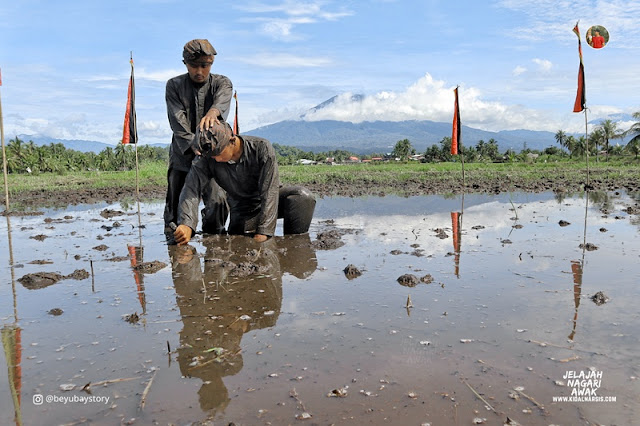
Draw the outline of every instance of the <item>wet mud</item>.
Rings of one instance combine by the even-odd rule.
[[[38,424],[44,417],[51,424],[632,424],[640,413],[636,331],[640,325],[637,309],[640,217],[634,208],[640,195],[614,193],[565,196],[551,193],[453,197],[326,197],[319,200],[310,233],[298,236],[277,236],[262,244],[241,236],[196,235],[188,247],[166,246],[160,203],[143,204],[141,218],[131,213],[133,208],[117,204],[48,211],[45,216],[10,216],[0,228],[10,250],[0,252],[6,284],[0,288],[4,373],[0,374],[0,424]],[[106,403],[34,405],[35,394],[76,397],[87,396],[110,398]],[[589,389],[612,402],[576,402],[555,400]],[[571,381],[579,375],[600,374],[597,389]]]
[[[89,277],[89,273],[85,270],[76,270],[72,273],[65,276],[55,272],[39,272],[27,274],[17,280],[19,282],[27,289],[34,290],[44,288],[54,284],[61,280],[67,279],[82,280]],[[40,264],[38,261],[36,264]]]

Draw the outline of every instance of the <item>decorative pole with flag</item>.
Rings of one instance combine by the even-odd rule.
[[[237,91],[234,91],[234,93],[233,97],[235,101],[235,114],[234,118],[233,131],[234,135],[238,135],[239,133],[239,129],[238,110],[238,106]]]
[[[8,180],[7,161],[5,145],[4,138],[3,119],[1,101],[0,97],[0,135],[2,151],[3,161],[4,186],[5,188],[5,199],[6,213],[9,214],[9,203]],[[2,85],[1,69],[0,71],[0,87]]]
[[[578,49],[580,61],[578,75],[578,84],[576,98],[574,104],[573,112],[580,112],[584,111],[585,121],[585,144],[587,175],[587,186],[589,186],[589,153],[588,130],[588,124],[586,100],[586,92],[585,77],[583,59],[579,27],[579,20],[573,29],[574,32],[578,38]]]
[[[462,151],[462,145],[461,124],[459,107],[458,92],[458,85],[454,90],[455,101],[454,102],[454,110],[452,131],[451,144],[451,155],[460,155],[462,170],[463,183],[463,187],[466,187],[465,181],[464,162]]]
[[[138,145],[137,124],[135,106],[135,93],[134,70],[134,64],[132,56],[132,52],[130,52],[130,59],[131,73],[128,87],[127,102],[124,120],[122,143],[124,145],[131,143],[135,145],[136,187],[136,196],[138,212],[138,217],[140,223],[139,182],[139,169],[137,143]],[[139,223],[139,230],[141,224]]]

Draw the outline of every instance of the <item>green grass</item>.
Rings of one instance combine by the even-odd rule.
[[[382,190],[388,187],[390,183],[401,183],[414,184],[424,182],[440,182],[458,186],[461,178],[461,163],[424,163],[410,162],[408,163],[392,163],[333,165],[298,165],[280,166],[280,178],[283,183],[302,185],[322,184],[341,185],[359,184],[377,188]],[[71,191],[83,189],[97,189],[108,188],[135,189],[135,171],[103,172],[70,172],[63,175],[47,173],[36,175],[10,174],[8,180],[11,195],[27,193],[35,191]],[[468,183],[485,180],[516,179],[521,182],[556,179],[584,180],[586,173],[586,165],[584,161],[563,161],[542,163],[465,163],[465,176]],[[608,180],[623,179],[638,175],[638,160],[628,157],[612,158],[610,162],[589,160],[590,176],[604,178]],[[139,173],[140,190],[166,186],[167,165],[163,162],[142,163]],[[4,189],[0,197],[4,199]]]
[[[97,188],[128,188],[135,189],[135,170],[130,171],[107,172],[95,171],[71,172],[62,175],[50,173],[44,173],[35,175],[17,174],[8,175],[9,195],[33,191],[72,191],[76,189]],[[158,162],[142,164],[139,171],[140,188],[166,184],[166,164]]]

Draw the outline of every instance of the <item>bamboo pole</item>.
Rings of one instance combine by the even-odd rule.
[[[3,119],[1,98],[0,96],[0,137],[2,150],[3,160],[3,172],[4,178],[5,198],[5,202],[6,212],[8,215],[10,208],[9,199],[8,182],[7,159],[6,151],[5,147],[4,136]],[[0,84],[1,86],[1,79]]]

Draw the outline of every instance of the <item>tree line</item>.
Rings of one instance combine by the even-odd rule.
[[[61,174],[78,171],[108,171],[131,170],[135,168],[135,146],[130,144],[124,145],[120,143],[113,148],[107,147],[98,154],[91,152],[82,152],[66,148],[62,143],[54,143],[38,146],[33,141],[25,142],[17,137],[10,140],[6,147],[6,159],[8,173],[30,173],[37,174],[46,172]],[[154,147],[146,145],[138,145],[138,159],[139,163],[151,161],[168,161],[168,148]]]
[[[629,154],[637,158],[640,154],[640,112],[634,112],[633,116],[637,121],[625,132],[621,131],[615,122],[608,120],[602,121],[587,138],[581,136],[577,138],[560,130],[555,133],[555,140],[559,146],[550,146],[541,151],[528,149],[525,145],[519,153],[511,149],[501,152],[496,139],[480,140],[473,146],[462,146],[460,150],[465,162],[485,162],[526,161],[537,156],[545,159],[574,158],[582,158],[587,152],[598,159],[603,153],[607,159],[611,156]],[[135,168],[135,146],[130,144],[124,145],[120,143],[113,148],[107,147],[99,153],[84,152],[68,149],[61,143],[37,146],[33,141],[25,142],[17,137],[9,141],[6,147],[7,167],[9,173],[52,173],[63,174],[76,171],[110,171],[131,170]],[[396,143],[391,153],[374,153],[363,156],[358,156],[352,152],[339,149],[316,153],[285,145],[273,144],[279,163],[283,165],[296,164],[301,158],[323,163],[328,157],[339,163],[356,156],[360,159],[398,159],[405,161],[418,153],[407,138]],[[423,162],[442,162],[459,161],[451,153],[451,138],[445,136],[440,142],[429,147],[420,155]],[[159,162],[168,163],[169,147],[154,147],[147,145],[138,145],[138,160],[140,164],[147,162]],[[613,145],[612,142],[623,137],[632,137],[625,146]]]
[[[501,153],[497,141],[492,138],[487,141],[479,140],[475,145],[469,146],[464,145],[458,150],[466,162],[480,162],[529,161],[533,158],[539,158],[543,160],[567,158],[582,158],[589,151],[590,155],[599,158],[599,153],[607,156],[630,154],[638,158],[640,151],[640,111],[632,115],[637,120],[626,133],[618,129],[617,123],[610,120],[603,120],[589,135],[588,141],[583,137],[575,137],[560,130],[555,134],[556,141],[560,146],[550,146],[542,150],[534,150],[527,148],[526,143],[521,151],[517,152],[511,148]],[[408,139],[398,140],[390,154],[374,153],[358,157],[363,160],[370,160],[375,158],[407,160],[413,156],[420,155],[420,161],[432,163],[456,161],[457,156],[451,155],[451,137],[445,137],[438,143],[428,147],[424,153],[418,153]],[[316,153],[293,147],[273,144],[280,164],[294,164],[301,159],[323,162],[328,158],[333,158],[335,162],[343,162],[349,158],[357,155],[350,151],[338,150]],[[632,137],[625,146],[612,146],[612,141],[628,136]]]
[[[557,143],[568,150],[570,157],[583,157],[588,151],[589,155],[595,155],[597,160],[601,153],[605,155],[608,161],[609,155],[621,155],[625,152],[634,155],[636,159],[640,153],[640,111],[633,114],[633,119],[639,120],[631,126],[629,130],[625,131],[618,130],[618,123],[608,120],[604,120],[589,134],[587,138],[583,136],[576,138],[571,135],[567,135],[564,131],[560,130],[556,132],[555,137]],[[611,147],[611,142],[616,139],[621,139],[628,136],[632,136],[628,143],[623,147],[617,145]]]

